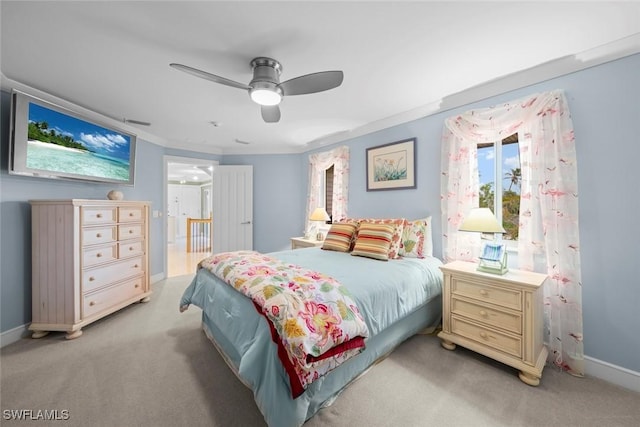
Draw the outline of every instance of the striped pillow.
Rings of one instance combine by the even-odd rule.
[[[387,261],[389,258],[389,251],[392,241],[392,236],[394,232],[394,225],[388,224],[360,223],[359,230],[355,246],[351,254],[357,256],[369,257],[374,259]]]
[[[400,249],[402,238],[403,233],[404,225],[406,221],[405,218],[360,218],[351,220],[360,223],[364,222],[368,223],[383,224],[389,224],[394,226],[394,232],[392,236],[391,244],[389,248],[388,257],[389,259],[400,258]]]
[[[331,225],[323,244],[322,249],[343,252],[348,252],[350,248],[352,239],[357,229],[357,224],[345,223],[335,223]]]

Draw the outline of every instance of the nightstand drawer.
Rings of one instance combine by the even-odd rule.
[[[452,280],[452,294],[464,296],[486,302],[520,311],[522,310],[522,294],[519,290],[496,287],[456,278],[455,280]]]
[[[451,313],[464,316],[485,324],[507,330],[520,335],[522,332],[522,318],[520,312],[509,312],[498,310],[491,308],[486,305],[479,305],[472,302],[454,297],[451,302]]]
[[[485,328],[468,322],[455,316],[452,316],[451,329],[452,333],[465,337],[495,349],[520,358],[522,355],[522,343],[521,338],[501,333],[489,328]]]

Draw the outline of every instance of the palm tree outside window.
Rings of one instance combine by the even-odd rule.
[[[515,249],[518,238],[520,207],[521,182],[522,178],[519,151],[518,137],[517,133],[493,143],[478,143],[479,206],[491,209],[505,229],[506,233],[502,237],[510,248]]]

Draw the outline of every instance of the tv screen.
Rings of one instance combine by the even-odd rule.
[[[18,91],[13,91],[12,99],[11,136],[9,173],[14,174],[48,178],[81,180],[129,185],[134,185],[134,173],[136,136],[132,134],[88,120],[70,110],[33,97]]]

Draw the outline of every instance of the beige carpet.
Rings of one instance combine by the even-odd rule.
[[[193,307],[183,314],[178,313],[178,301],[191,276],[180,276],[155,284],[151,302],[134,305],[86,327],[80,339],[65,341],[63,333],[53,333],[39,340],[25,339],[2,349],[0,358],[2,426],[214,426],[265,426],[263,418],[255,406],[251,392],[241,384],[224,363],[200,328],[200,309]],[[414,336],[342,393],[332,406],[321,411],[306,423],[305,427],[336,426],[488,426],[640,426],[640,395],[594,378],[575,378],[546,366],[539,388],[530,387],[519,381],[515,370],[461,348],[451,352],[441,348],[438,339],[432,336]],[[11,410],[31,410],[34,418],[43,410],[57,410],[61,418],[68,412],[68,419],[48,422],[41,420],[26,421],[8,420]]]

